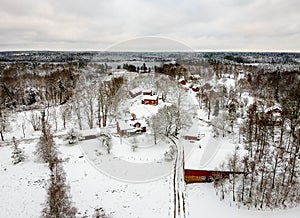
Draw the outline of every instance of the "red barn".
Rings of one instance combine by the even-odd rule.
[[[187,183],[200,182],[210,182],[217,178],[223,177],[228,177],[231,172],[227,171],[222,171],[204,170],[195,170],[185,169],[184,174],[185,172],[185,180]]]
[[[152,95],[146,95],[143,97],[142,104],[157,105],[158,105],[158,96],[156,95],[150,96]]]
[[[229,156],[233,154],[235,148],[235,144],[223,143],[215,138],[208,134],[202,138],[197,142],[184,144],[184,161],[183,159],[185,181],[188,183],[199,182],[210,182],[216,179],[225,178],[234,173],[236,174],[240,174],[243,172],[233,172],[226,169],[220,169],[221,163],[226,160]],[[241,149],[237,151],[242,155],[248,151]]]

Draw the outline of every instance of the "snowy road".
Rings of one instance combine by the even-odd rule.
[[[174,199],[174,218],[185,218],[186,216],[185,203],[185,186],[184,175],[183,162],[183,158],[184,152],[182,144],[178,140],[174,141],[177,147],[177,155],[175,160],[174,169],[173,181]]]

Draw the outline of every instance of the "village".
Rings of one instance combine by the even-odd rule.
[[[197,202],[203,201],[194,194],[200,192],[212,196],[215,192],[221,196],[227,186],[227,193],[232,193],[230,184],[218,186],[218,181],[232,181],[233,176],[244,175],[243,168],[232,168],[230,162],[233,155],[237,155],[241,158],[248,154],[249,150],[245,145],[245,138],[242,134],[244,122],[253,114],[253,122],[265,128],[282,128],[284,121],[282,105],[273,101],[267,103],[259,96],[252,92],[247,83],[249,72],[241,67],[233,73],[223,73],[222,76],[211,75],[209,71],[203,75],[186,73],[173,76],[157,73],[154,69],[145,71],[145,63],[138,72],[131,72],[126,70],[110,69],[110,73],[100,77],[100,84],[95,85],[95,81],[87,83],[74,94],[74,102],[50,107],[40,107],[36,104],[31,110],[17,111],[9,117],[10,128],[14,130],[5,132],[5,138],[0,147],[4,158],[1,164],[1,185],[6,192],[13,193],[17,188],[19,204],[24,206],[15,212],[15,217],[25,212],[30,216],[36,216],[40,213],[47,183],[47,164],[39,161],[35,153],[36,148],[42,135],[41,126],[42,113],[49,123],[64,166],[71,189],[71,194],[78,208],[77,217],[91,216],[100,207],[105,209],[106,213],[113,217],[167,217],[178,216],[197,217],[199,212]],[[13,164],[10,157],[11,150],[10,145],[15,143],[23,149],[26,155],[24,162]],[[35,191],[35,199],[28,201],[26,195]],[[245,212],[246,217],[256,217],[250,212]],[[2,200],[8,208],[12,201]],[[35,209],[28,211],[25,205],[31,205]],[[12,180],[12,184],[5,184],[6,180]],[[86,190],[87,185],[94,188]],[[107,87],[115,92],[108,92]],[[14,213],[9,210],[6,215]],[[216,185],[216,191],[211,189]],[[176,213],[173,208],[179,208]],[[274,141],[278,140],[274,134]],[[114,204],[116,198],[119,202]]]

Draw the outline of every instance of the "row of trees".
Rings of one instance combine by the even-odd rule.
[[[50,177],[48,182],[48,186],[47,195],[42,212],[42,217],[68,218],[73,217],[75,218],[77,213],[77,209],[74,205],[70,192],[70,187],[67,183],[66,173],[63,168],[63,161],[58,155],[58,150],[53,137],[50,126],[45,119],[45,115],[46,114],[42,113],[42,134],[38,143],[36,149],[35,153],[40,160],[48,164],[50,172]],[[108,217],[103,209],[104,208],[96,208],[94,212],[93,217],[98,218],[103,218]],[[19,161],[23,157],[20,153],[20,148],[19,150],[16,143],[15,143],[13,155],[14,155],[14,160]]]
[[[66,175],[63,169],[63,162],[58,156],[58,151],[54,141],[53,135],[49,125],[45,119],[45,113],[42,113],[42,134],[38,143],[36,149],[35,153],[40,160],[48,164],[50,172],[50,177],[48,187],[47,195],[44,208],[42,211],[42,217],[76,217],[77,209],[73,205],[71,198],[70,191],[70,186],[66,184]]]

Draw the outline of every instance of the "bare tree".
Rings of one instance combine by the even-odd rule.
[[[71,105],[67,103],[63,105],[62,105],[60,109],[61,114],[61,118],[63,122],[63,126],[64,130],[66,128],[66,124],[69,119],[70,119],[72,115],[71,106]]]
[[[9,115],[7,109],[3,108],[5,107],[0,106],[0,136],[2,141],[4,141],[4,133],[7,131],[9,123],[8,121],[8,117]]]
[[[102,132],[100,136],[100,140],[102,144],[106,149],[107,153],[110,154],[112,146],[112,138],[109,132],[107,131],[103,131],[105,132]]]
[[[236,172],[240,171],[239,170],[238,165],[239,160],[238,151],[239,148],[237,147],[235,147],[234,153],[232,157],[232,158],[229,159],[228,164],[230,171],[232,172],[231,176],[232,192],[232,196],[234,202],[236,199]]]
[[[131,148],[134,153],[138,147],[138,142],[136,138],[134,136],[131,141]]]
[[[117,107],[116,96],[118,93],[124,82],[124,81],[123,77],[116,77],[118,78],[114,78],[110,81],[106,81],[100,84],[100,86],[98,92],[98,123],[99,127],[106,127],[109,114],[111,112],[112,108],[114,109]]]
[[[74,98],[73,101],[73,109],[75,114],[76,114],[79,127],[80,130],[82,130],[82,121],[81,102],[79,98],[79,96],[78,96]]]
[[[152,116],[149,121],[149,126],[153,135],[154,139],[154,143],[157,144],[157,139],[160,134],[163,134],[163,130],[162,128],[163,126],[161,124],[161,120],[158,114],[153,116]]]
[[[87,86],[84,90],[83,98],[84,112],[87,118],[89,128],[92,129],[94,126],[95,119],[94,117],[96,98],[97,100],[97,89],[95,85],[89,85],[91,86]]]
[[[41,117],[39,112],[35,111],[31,111],[30,123],[31,123],[34,130],[35,131],[37,131],[41,129]]]

